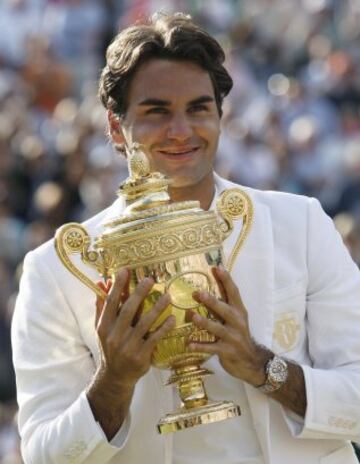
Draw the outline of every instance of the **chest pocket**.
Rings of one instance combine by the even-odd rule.
[[[306,285],[305,280],[301,280],[287,287],[274,291],[273,301],[274,315],[273,344],[272,349],[278,354],[285,353],[296,349],[305,335],[306,290]]]

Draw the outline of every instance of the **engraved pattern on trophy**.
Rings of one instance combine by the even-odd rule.
[[[151,172],[147,158],[140,145],[135,144],[128,154],[129,177],[119,186],[118,194],[125,198],[126,206],[121,216],[104,225],[104,232],[98,237],[91,239],[84,227],[74,223],[65,225],[58,230],[55,239],[55,247],[60,259],[70,272],[104,299],[105,293],[81,271],[74,265],[69,256],[79,254],[83,263],[96,269],[105,280],[114,278],[120,268],[126,266],[131,270],[130,291],[145,277],[152,277],[154,284],[142,307],[142,315],[150,311],[157,299],[166,292],[171,294],[171,302],[153,324],[150,331],[156,330],[169,315],[175,316],[176,326],[158,342],[152,356],[152,363],[156,368],[172,370],[167,383],[176,385],[181,402],[180,408],[163,416],[157,425],[159,433],[167,433],[202,424],[228,419],[240,415],[240,408],[231,401],[213,401],[208,399],[203,378],[213,373],[200,365],[211,356],[206,353],[192,352],[189,348],[189,341],[216,342],[215,337],[205,330],[197,328],[188,318],[189,311],[197,313],[207,318],[215,318],[205,306],[195,301],[192,297],[194,290],[206,290],[220,298],[220,293],[211,267],[225,263],[230,270],[250,230],[253,219],[253,209],[249,196],[240,189],[229,189],[222,193],[217,202],[217,212],[202,210],[198,201],[187,201],[171,203],[167,189],[171,181],[161,174]],[[234,220],[242,219],[242,229],[227,264],[223,260],[222,242],[232,233]]]
[[[151,263],[160,262],[165,259],[169,260],[188,255],[189,251],[198,252],[206,251],[211,247],[217,248],[224,235],[215,217],[206,217],[204,218],[181,218],[181,222],[177,219],[169,219],[166,224],[151,225],[152,227],[136,228],[129,231],[127,228],[127,233],[122,233],[122,243],[120,244],[114,240],[117,236],[108,237],[104,235],[96,242],[95,247],[99,249],[111,249],[111,254],[113,258],[113,266],[117,269],[124,266],[145,265]],[[111,244],[115,241],[115,246]],[[192,223],[191,227],[188,223]]]

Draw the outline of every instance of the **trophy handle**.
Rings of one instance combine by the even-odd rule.
[[[100,262],[99,257],[100,259],[99,253],[95,251],[88,251],[91,241],[91,239],[84,227],[77,223],[68,223],[58,229],[55,235],[55,249],[63,265],[75,276],[88,287],[95,292],[98,296],[104,300],[107,296],[106,292],[104,291],[74,265],[69,256],[72,254],[80,253],[83,262],[102,271],[105,271],[104,267]],[[101,273],[106,275],[106,271]]]
[[[248,194],[243,190],[239,188],[231,188],[222,192],[217,201],[216,207],[222,221],[219,226],[224,235],[224,239],[228,237],[232,231],[234,226],[233,223],[234,220],[243,219],[243,224],[242,229],[232,252],[227,263],[228,270],[231,271],[235,262],[236,257],[238,253],[249,233],[253,222],[254,214],[254,210],[252,201]]]

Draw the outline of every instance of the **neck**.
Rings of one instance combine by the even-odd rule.
[[[214,179],[213,172],[211,172],[206,176],[201,181],[194,185],[182,187],[169,187],[169,192],[172,202],[195,200],[199,201],[202,209],[208,210],[212,202],[215,190],[215,183]]]

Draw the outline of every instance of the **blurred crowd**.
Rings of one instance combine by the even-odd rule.
[[[216,167],[220,174],[236,182],[256,188],[282,190],[317,197],[333,219],[355,261],[360,262],[360,0],[92,0],[1,0],[0,5],[0,368],[0,464],[21,464],[16,427],[15,383],[11,363],[10,324],[24,254],[53,236],[55,229],[65,222],[84,220],[112,202],[118,185],[127,175],[125,162],[114,150],[106,137],[106,115],[97,98],[97,80],[104,61],[104,51],[115,32],[141,16],[147,16],[156,10],[188,12],[217,37],[227,52],[227,66],[233,76],[235,85],[224,107],[223,130]]]

